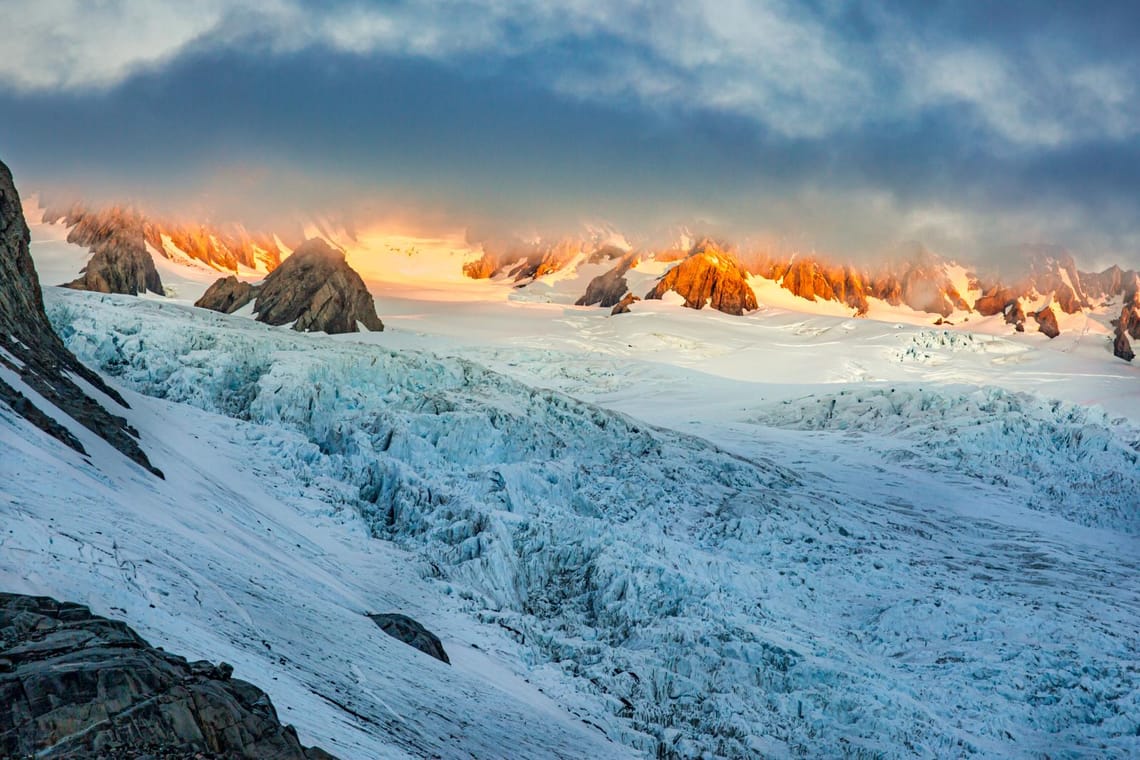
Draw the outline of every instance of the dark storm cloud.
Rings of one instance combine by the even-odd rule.
[[[0,151],[35,185],[144,195],[173,205],[247,214],[359,205],[363,201],[442,209],[463,222],[546,229],[598,219],[639,230],[686,222],[854,255],[915,239],[957,255],[979,255],[1015,242],[1056,242],[1100,256],[1136,261],[1140,231],[1131,200],[1140,188],[1140,99],[1137,95],[1139,10],[1133,3],[977,3],[604,2],[542,3],[526,0],[306,4],[284,0],[252,10],[243,4],[212,0],[185,6],[124,0],[99,5],[44,2],[20,18],[19,43],[0,66]]]

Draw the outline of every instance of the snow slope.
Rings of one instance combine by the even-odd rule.
[[[1129,756],[1138,750],[1140,609],[1134,491],[1085,492],[1086,503],[1051,500],[1049,472],[1059,453],[1120,484],[1136,478],[1135,428],[1095,413],[995,391],[897,389],[907,416],[887,414],[879,400],[814,395],[744,403],[739,381],[673,365],[673,378],[696,394],[708,378],[721,403],[740,407],[740,419],[703,408],[691,437],[509,379],[470,362],[372,345],[388,333],[333,342],[168,303],[48,290],[49,313],[72,351],[136,394],[134,419],[168,483],[78,463],[6,422],[5,436],[17,438],[22,471],[51,465],[55,478],[5,478],[5,511],[15,516],[0,572],[11,584],[116,609],[146,634],[195,656],[226,657],[263,685],[307,740],[351,756],[403,750],[415,754],[616,756],[623,750],[691,756]],[[383,639],[360,614],[384,607],[406,610],[440,633],[457,666],[453,671]],[[1005,404],[1004,424],[963,439],[950,431],[976,422],[985,404]],[[1012,489],[981,464],[1005,449],[1019,456],[1002,470],[1018,480]],[[53,482],[74,483],[67,502],[43,494]],[[954,441],[977,472],[948,456],[945,440]],[[546,367],[560,364],[520,348],[514,354]],[[1044,431],[1055,437],[1049,449],[1025,445]],[[142,580],[122,568],[123,546]],[[539,687],[552,702],[531,704]]]

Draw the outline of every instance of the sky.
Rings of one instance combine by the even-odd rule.
[[[1024,242],[1070,247],[1088,267],[1113,261],[1140,266],[1140,45],[1140,4],[1133,2],[901,2],[681,0],[505,0],[428,2],[159,0],[0,0],[6,31],[0,63],[0,153],[25,193],[137,202],[183,216],[269,225],[285,215],[333,213],[352,220],[395,219],[424,227],[466,227],[472,237],[566,233],[600,223],[646,239],[681,229],[854,258],[918,243],[952,257],[983,260]]]

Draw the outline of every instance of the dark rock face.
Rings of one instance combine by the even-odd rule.
[[[1038,323],[1040,332],[1041,332],[1051,339],[1057,337],[1060,333],[1056,315],[1051,305],[1048,305],[1038,311],[1033,313],[1033,316]]]
[[[240,309],[252,301],[257,293],[257,288],[249,283],[240,281],[233,275],[218,280],[195,302],[194,306],[230,314]]]
[[[18,195],[7,167],[0,162],[0,350],[0,366],[18,374],[23,382],[50,403],[104,439],[131,459],[159,476],[160,472],[152,466],[136,440],[137,434],[123,418],[113,415],[89,396],[69,377],[68,372],[81,378],[125,408],[127,403],[97,375],[81,363],[65,347],[52,328],[45,313],[39,282],[28,248],[29,234]],[[0,400],[41,429],[81,453],[86,453],[79,441],[12,386],[0,379]]]
[[[257,293],[255,312],[257,320],[273,325],[292,323],[296,331],[323,331],[330,334],[358,332],[358,321],[371,331],[383,331],[383,325],[376,313],[374,301],[359,275],[349,267],[342,252],[333,248],[321,239],[311,239],[303,244],[267,277]]]
[[[1026,320],[1026,315],[1019,300],[1013,300],[1004,307],[1004,319],[1007,324],[1013,325],[1016,331],[1020,332],[1024,332],[1024,324]]]
[[[367,615],[387,634],[445,663],[450,664],[449,658],[443,648],[440,639],[412,618],[401,614],[393,613],[371,614]]]
[[[627,293],[618,303],[614,305],[611,311],[611,316],[628,313],[630,313],[632,304],[641,300],[641,299],[631,293]]]
[[[665,274],[644,298],[649,299],[660,299],[666,292],[675,291],[685,299],[685,306],[700,310],[707,304],[720,311],[735,315],[740,315],[758,308],[754,293],[746,280],[747,273],[735,256],[722,250],[713,243],[705,241],[694,248],[691,254],[679,264]]]
[[[1115,331],[1113,349],[1116,356],[1130,362],[1135,356],[1130,340],[1140,339],[1140,276],[1133,271],[1122,286],[1125,292],[1125,300],[1120,317],[1112,321]]]
[[[1130,341],[1125,331],[1118,328],[1115,333],[1113,345],[1113,349],[1114,355],[1126,361],[1130,362],[1135,358],[1135,354],[1132,349]]]
[[[152,647],[124,623],[92,615],[87,607],[46,598],[0,593],[0,742],[0,756],[79,759],[150,756],[169,758],[217,757],[234,758],[272,758],[304,760],[332,757],[319,749],[305,750],[291,726],[282,726],[267,695],[252,684],[231,678],[231,666],[189,661]]]
[[[628,285],[625,275],[631,267],[635,265],[637,260],[635,254],[626,254],[620,258],[617,264],[610,270],[592,279],[588,285],[586,292],[575,304],[581,306],[590,306],[597,305],[604,308],[614,307],[621,302],[628,292]]]
[[[68,236],[68,241],[89,247],[94,254],[78,279],[64,285],[70,288],[105,293],[136,295],[142,292],[164,293],[162,283],[146,244],[143,220],[140,214],[132,210],[115,207],[101,214],[84,214],[78,217]]]

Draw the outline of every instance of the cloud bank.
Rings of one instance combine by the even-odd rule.
[[[364,193],[372,182],[435,203],[463,207],[464,189],[497,182],[501,197],[468,202],[471,214],[549,218],[615,210],[617,216],[644,219],[688,214],[744,230],[750,225],[823,247],[857,250],[913,237],[955,249],[1049,239],[1104,255],[1136,256],[1140,233],[1125,198],[1140,189],[1140,54],[1131,31],[1140,29],[1140,10],[1124,2],[1048,6],[1032,2],[873,2],[701,0],[686,2],[496,0],[421,2],[338,2],[202,0],[191,2],[43,0],[8,15],[11,45],[0,59],[0,103],[32,112],[0,137],[38,152],[27,132],[38,118],[119,108],[123,118],[148,118],[168,139],[135,140],[141,151],[187,152],[215,166],[234,161],[220,142],[247,163],[336,176],[329,184]],[[190,115],[162,117],[176,89],[213,112],[214,127]],[[299,96],[341,118],[341,128],[295,113]],[[192,124],[214,148],[194,147],[179,124]],[[272,110],[302,122],[294,130],[271,123]],[[28,159],[31,174],[48,176],[47,163]],[[307,130],[322,137],[307,146],[297,133]],[[369,141],[401,144],[404,150],[369,146]],[[93,149],[115,142],[93,135]],[[260,144],[241,126],[268,136]],[[536,188],[550,196],[545,204],[533,198]]]

